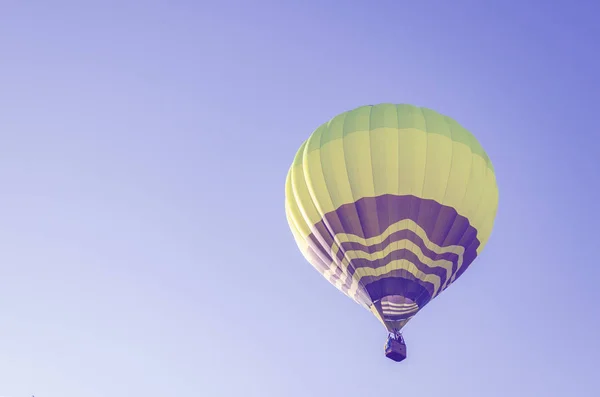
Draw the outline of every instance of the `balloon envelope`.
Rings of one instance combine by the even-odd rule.
[[[307,260],[332,284],[346,295],[372,312],[390,332],[399,332],[411,318],[463,274],[486,245],[491,233],[498,204],[498,190],[493,166],[486,153],[474,136],[452,119],[429,109],[406,105],[383,104],[362,107],[341,114],[317,128],[299,149],[287,176],[285,209],[289,225],[299,248]]]

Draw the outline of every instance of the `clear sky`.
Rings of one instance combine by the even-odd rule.
[[[600,103],[599,6],[593,1],[324,1],[3,1],[0,9],[0,395],[11,397],[249,396],[270,397],[414,395],[461,397],[599,396],[600,265],[598,259],[600,168],[599,107]],[[339,113],[363,105],[383,102],[408,103],[428,107],[453,117],[476,135],[494,162],[500,191],[500,204],[495,229],[485,251],[462,278],[423,310],[405,329],[410,358],[398,365],[382,355],[386,332],[376,318],[329,285],[299,254],[284,216],[284,181],[296,150],[317,126]]]

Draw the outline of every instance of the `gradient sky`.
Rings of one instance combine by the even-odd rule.
[[[32,1],[2,0],[0,12],[0,395],[9,397],[252,396],[264,397],[379,396],[520,397],[599,396],[600,267],[598,263],[600,142],[598,124],[600,97],[600,6],[595,1],[323,1]],[[361,105],[383,102],[408,103],[429,107],[456,119],[477,136],[495,164],[501,202],[494,231],[485,251],[461,279],[423,310],[405,329],[410,358],[398,365],[382,355],[386,332],[377,319],[327,283],[299,254],[284,216],[284,180],[296,150],[317,126],[339,113]]]

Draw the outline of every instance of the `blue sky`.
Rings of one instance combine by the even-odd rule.
[[[597,255],[600,143],[597,119],[600,101],[599,8],[591,1],[430,1],[426,2],[370,1],[254,1],[101,1],[9,1],[0,4],[0,393],[12,397],[112,397],[177,395],[267,397],[414,395],[462,396],[600,396],[598,368],[600,318]],[[288,229],[283,209],[285,175],[299,145],[318,125],[339,113],[361,105],[385,102],[408,103],[429,107],[456,119],[476,135],[494,162],[500,190],[500,205],[494,232],[483,254],[460,280],[422,311],[405,329],[410,358],[398,365],[382,356],[386,332],[373,316],[333,288],[302,258]]]

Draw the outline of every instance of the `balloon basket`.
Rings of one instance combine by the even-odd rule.
[[[396,362],[400,362],[407,358],[407,352],[406,345],[403,340],[399,340],[394,338],[395,337],[390,336],[385,346],[385,355],[390,359]]]

